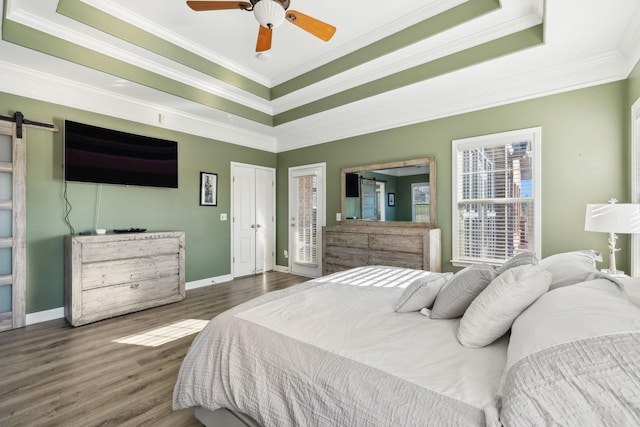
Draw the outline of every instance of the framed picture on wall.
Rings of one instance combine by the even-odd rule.
[[[388,206],[395,206],[395,193],[388,193]]]
[[[217,206],[217,180],[218,176],[216,173],[200,172],[200,206]]]

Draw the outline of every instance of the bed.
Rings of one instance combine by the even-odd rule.
[[[536,287],[515,273],[525,269],[516,262],[509,272],[492,273],[483,291],[455,295],[455,302],[468,299],[471,304],[462,317],[434,318],[444,305],[438,303],[464,274],[436,273],[388,266],[367,266],[333,274],[251,300],[213,318],[194,341],[182,365],[174,391],[173,409],[194,407],[196,416],[206,425],[249,425],[272,426],[297,425],[338,426],[547,425],[549,421],[569,424],[597,420],[606,425],[640,425],[640,308],[630,301],[623,282],[593,273],[580,275],[580,281],[549,291],[552,274],[536,264],[536,273],[547,272],[531,303],[520,294],[488,303],[486,296],[500,277],[510,288],[519,289],[512,283],[522,281],[524,288]],[[435,299],[420,309],[424,297]],[[489,306],[489,316],[478,317]],[[473,311],[476,317],[464,318]]]

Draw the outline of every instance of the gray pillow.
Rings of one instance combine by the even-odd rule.
[[[436,297],[443,286],[453,275],[452,273],[433,273],[427,276],[419,278],[413,281],[404,291],[395,305],[394,310],[401,313],[420,311],[423,308],[431,308]]]
[[[461,317],[474,299],[497,275],[494,268],[488,265],[482,264],[475,264],[465,268],[454,275],[445,285],[437,296],[432,309],[430,317],[434,319],[447,319]]]
[[[525,252],[516,255],[511,258],[504,263],[497,271],[497,275],[500,275],[510,269],[516,267],[524,265],[538,265],[539,263],[536,255],[532,252]]]
[[[552,255],[542,259],[539,265],[552,273],[553,277],[549,290],[571,285],[589,280],[593,280],[602,276],[600,272],[596,267],[596,261],[602,261],[601,253],[591,250],[580,250]]]

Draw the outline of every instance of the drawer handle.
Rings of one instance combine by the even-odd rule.
[[[141,284],[138,283],[130,285],[130,288],[133,289],[137,289],[141,286],[139,285]]]

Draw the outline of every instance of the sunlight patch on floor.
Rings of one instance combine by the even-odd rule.
[[[131,335],[114,340],[113,342],[124,344],[128,344],[152,347],[156,347],[189,335],[200,332],[208,322],[208,320],[194,319],[186,319],[140,333]]]

